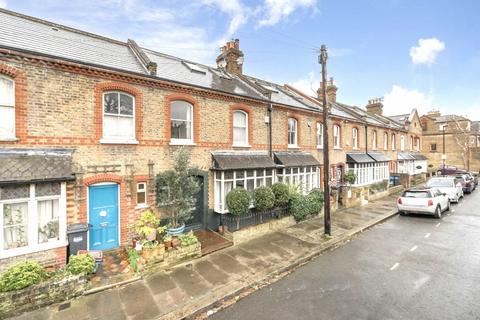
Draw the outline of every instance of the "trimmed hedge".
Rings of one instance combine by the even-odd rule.
[[[96,267],[96,263],[94,257],[89,254],[83,254],[81,255],[74,255],[70,256],[69,261],[67,265],[67,271],[75,275],[86,275],[94,272]]]
[[[288,186],[286,184],[278,182],[278,183],[273,184],[271,188],[273,193],[274,193],[275,198],[274,205],[277,207],[283,207],[287,205],[288,205],[290,199],[289,190]]]
[[[260,211],[264,211],[273,207],[275,202],[275,196],[271,188],[266,186],[263,186],[256,188],[253,193],[254,204],[256,209]]]
[[[250,197],[249,193],[243,187],[238,187],[233,189],[227,194],[226,199],[227,208],[232,215],[243,215],[248,213],[250,204]]]
[[[6,292],[10,291],[19,290],[41,282],[45,275],[44,270],[40,264],[36,262],[30,261],[26,261],[14,265],[8,269],[4,273],[0,275],[0,292]]]
[[[318,189],[312,189],[308,195],[306,197],[307,203],[308,201],[309,210],[308,210],[310,215],[317,215],[320,213],[324,203],[324,196],[323,192]]]
[[[304,196],[300,194],[295,194],[297,195],[293,195],[290,199],[289,206],[290,211],[294,218],[297,222],[303,220],[308,216],[309,212],[309,204],[305,196]]]

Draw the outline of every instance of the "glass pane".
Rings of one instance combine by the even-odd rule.
[[[231,181],[224,183],[224,192],[222,202],[226,207],[226,196],[233,188],[233,182]]]
[[[140,191],[142,192],[137,192],[137,204],[145,204],[146,202],[146,195],[145,191]]]
[[[224,179],[233,179],[233,171],[229,170],[231,171],[225,171],[224,175]]]
[[[248,180],[247,181],[247,191],[252,192],[253,192],[254,188],[254,181],[255,183],[254,179],[250,179]]]
[[[279,175],[283,175],[283,170],[284,169],[280,168],[276,170],[278,176]]]
[[[272,169],[266,169],[266,174],[267,176],[271,176],[272,174]]]
[[[191,120],[191,112],[192,106],[190,103],[183,101],[173,101],[171,104],[171,119],[178,120],[185,120],[183,121]]]
[[[247,124],[247,117],[245,113],[236,111],[238,112],[234,112],[234,117],[233,122],[234,120],[234,127],[241,127],[245,128]]]
[[[239,128],[235,127],[233,130],[234,140],[235,143],[241,143],[245,144],[247,141],[247,137],[246,128]]]
[[[117,135],[121,137],[126,137],[133,138],[133,133],[134,119],[130,117],[119,117],[118,120],[118,128]]]
[[[258,188],[259,186],[263,186],[264,184],[263,178],[259,179],[256,179],[256,187]]]
[[[266,184],[267,186],[271,186],[272,184],[272,179],[273,178],[270,177],[266,178]]]
[[[110,114],[118,114],[118,103],[119,105],[118,97],[118,93],[105,93],[104,96],[104,112]]]
[[[287,168],[286,170],[286,174],[290,174],[291,172],[291,168]]]
[[[133,115],[133,99],[131,96],[123,94],[120,94],[120,114],[125,115]]]
[[[256,176],[259,177],[263,177],[264,175],[264,171],[263,169],[260,169],[256,170]]]
[[[0,105],[7,106],[14,106],[14,84],[13,80],[4,77],[0,77]]]
[[[247,177],[253,177],[254,175],[254,170],[247,170]]]
[[[4,242],[4,249],[11,249],[16,248],[23,247],[28,245],[28,239],[27,228],[28,224],[27,220],[28,206],[28,202],[12,204],[5,204],[3,208]]]
[[[236,180],[236,187],[240,187],[244,188],[245,186],[244,184],[244,180]]]
[[[11,107],[8,107],[0,106],[0,136],[6,137],[10,137],[14,135],[15,123],[15,108]]]
[[[4,200],[19,199],[29,198],[30,190],[30,189],[29,185],[17,185],[13,186],[8,186],[0,187],[0,200]]]
[[[236,177],[237,179],[242,178],[244,178],[245,174],[246,173],[242,170],[238,170],[240,171],[235,171]]]
[[[171,120],[171,138],[176,139],[191,139],[191,123],[188,121]]]
[[[60,183],[43,183],[39,184],[35,184],[35,196],[38,197],[45,196],[60,195],[61,190],[60,185]]]
[[[43,243],[56,240],[59,240],[59,199],[54,200],[38,201],[37,207],[38,217],[38,239],[39,243]]]

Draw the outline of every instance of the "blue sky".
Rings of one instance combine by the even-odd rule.
[[[389,115],[408,112],[414,106],[424,113],[434,108],[446,113],[468,115],[473,120],[480,120],[480,42],[478,36],[480,29],[480,0],[291,0],[200,0],[196,1],[110,0],[0,0],[1,7],[125,41],[131,37],[144,47],[213,65],[220,45],[230,38],[240,38],[241,49],[245,52],[244,73],[280,83],[292,84],[311,94],[318,86],[320,75],[316,49],[324,42],[329,48],[328,74],[334,78],[338,87],[338,101],[363,107],[370,98],[385,97],[385,113]]]

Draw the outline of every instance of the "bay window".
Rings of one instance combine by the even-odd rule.
[[[10,78],[0,75],[0,139],[15,139],[15,86],[14,81]]]
[[[179,100],[177,101],[172,101],[170,110],[171,142],[173,144],[193,144],[193,105],[185,101]]]
[[[298,146],[297,125],[297,120],[293,118],[288,118],[288,147],[296,147]]]
[[[135,116],[134,111],[135,101],[134,97],[126,93],[115,91],[111,91],[103,93],[103,137],[102,142],[111,143],[136,143],[135,136]]]
[[[235,111],[233,114],[233,146],[248,146],[248,114],[243,111]]]
[[[310,190],[315,188],[319,188],[319,167],[309,166],[307,167],[296,167],[278,168],[276,173],[278,182],[282,182],[286,184],[296,185],[302,194],[307,194]]]
[[[66,245],[66,183],[41,183],[37,184],[30,184],[0,187],[0,258],[4,258],[58,247]]]
[[[355,186],[362,186],[380,182],[389,179],[389,171],[388,162],[371,162],[367,163],[348,163],[348,170],[353,172],[357,177],[355,181],[352,185]]]

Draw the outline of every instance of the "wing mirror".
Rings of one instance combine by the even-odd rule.
[[[457,187],[462,187],[462,184],[461,183],[457,183],[456,186]]]

